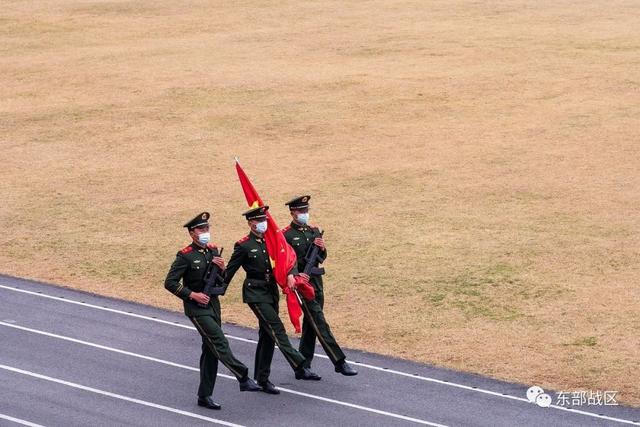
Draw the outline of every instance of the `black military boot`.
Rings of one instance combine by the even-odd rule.
[[[209,397],[199,397],[197,402],[198,406],[205,407],[209,409],[217,410],[221,410],[221,405],[217,403],[212,400],[211,396],[207,396]]]
[[[299,369],[295,371],[295,378],[299,380],[301,379],[304,380],[313,380],[317,381],[322,380],[320,376],[313,372],[308,368],[304,367],[305,368],[299,368]]]
[[[275,395],[280,394],[280,391],[268,380],[264,382],[258,382],[261,387],[262,391],[268,394],[273,394]]]
[[[248,391],[252,392],[255,391],[260,391],[261,387],[252,379],[248,377],[239,380],[239,387],[241,392]]]
[[[335,365],[335,371],[342,374],[342,375],[349,376],[354,376],[358,374],[358,372],[354,369],[344,360],[342,360],[342,361]]]

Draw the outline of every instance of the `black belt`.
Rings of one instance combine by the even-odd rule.
[[[247,279],[249,279],[265,281],[269,283],[275,280],[274,276],[270,273],[265,273],[263,274],[247,274]]]

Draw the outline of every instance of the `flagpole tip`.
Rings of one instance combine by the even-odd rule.
[[[238,156],[234,156],[234,159],[236,163],[239,163],[239,157]]]

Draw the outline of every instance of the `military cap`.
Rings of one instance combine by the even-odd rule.
[[[290,210],[298,210],[306,208],[310,207],[309,206],[309,200],[311,196],[309,195],[305,195],[303,196],[298,196],[285,203],[285,205],[288,205]]]
[[[266,217],[266,213],[270,207],[267,205],[263,206],[257,207],[256,208],[252,208],[242,214],[248,220],[265,219]]]
[[[202,212],[195,217],[184,225],[184,227],[189,229],[189,230],[206,225],[208,225],[208,219],[210,218],[210,214],[207,212]]]

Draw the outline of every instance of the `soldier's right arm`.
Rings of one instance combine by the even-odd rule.
[[[188,260],[180,253],[178,253],[175,260],[172,264],[165,280],[165,288],[180,298],[184,300],[188,298],[192,291],[182,283],[179,282],[183,278],[184,274],[189,266]]]
[[[234,251],[226,267],[225,274],[225,283],[228,284],[230,283],[238,269],[242,266],[245,261],[246,253],[238,241],[234,246]]]

